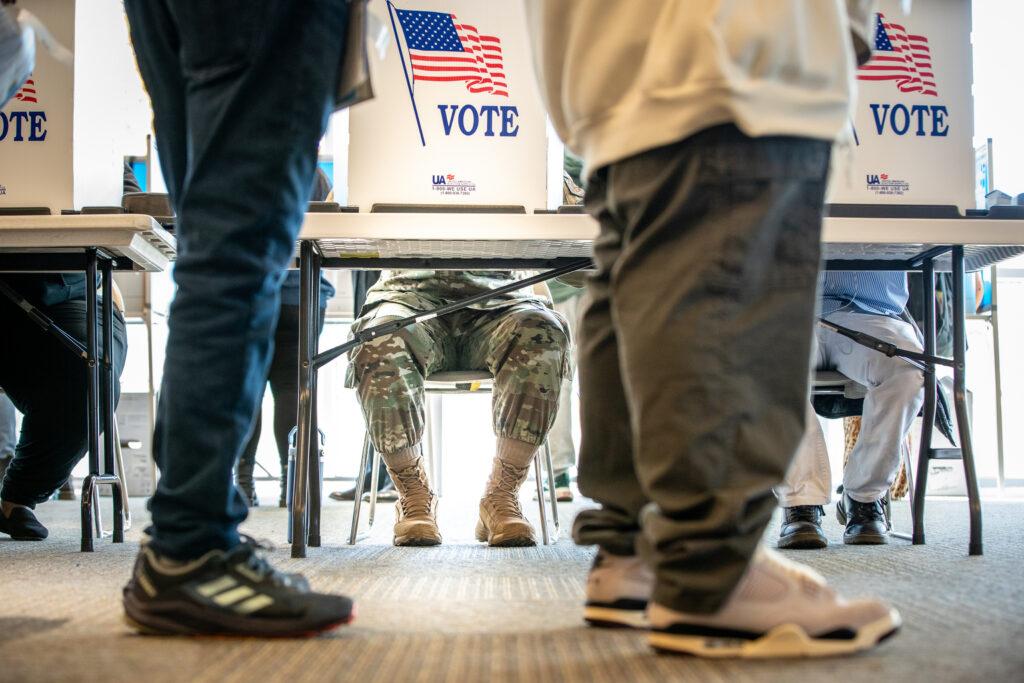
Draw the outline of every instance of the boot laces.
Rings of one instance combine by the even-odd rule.
[[[431,506],[432,497],[425,474],[419,465],[414,465],[403,470],[391,473],[394,480],[400,491],[399,502],[403,515],[409,517],[429,515]]]
[[[500,461],[501,473],[493,483],[493,492],[504,494],[492,497],[495,512],[508,516],[523,517],[522,511],[518,495],[519,490],[522,480],[522,470],[504,461]]]

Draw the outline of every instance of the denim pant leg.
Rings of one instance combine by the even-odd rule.
[[[593,285],[605,274],[611,325],[604,338],[613,340],[617,355],[606,383],[584,376],[582,401],[608,404],[602,418],[632,432],[628,451],[618,439],[605,445],[588,436],[594,420],[586,422],[580,469],[581,491],[594,490],[601,505],[628,515],[638,494],[630,477],[611,482],[614,471],[605,464],[600,483],[586,469],[588,462],[621,460],[630,450],[639,491],[649,501],[640,514],[638,549],[656,570],[653,601],[684,612],[714,612],[724,603],[744,572],[776,505],[771,489],[782,480],[804,430],[822,209],[829,154],[828,142],[794,138],[749,138],[732,126],[720,126],[668,146],[637,155],[598,171],[604,191],[587,193],[587,209],[602,220],[602,238],[595,247],[600,272]],[[587,323],[594,320],[593,305],[583,319],[583,356],[594,343]],[[613,518],[603,529],[592,528],[589,535],[609,548]],[[618,232],[619,244],[605,252],[601,243]],[[624,397],[608,396],[609,388],[619,386]],[[624,537],[636,535],[620,522]]]
[[[40,328],[12,304],[4,300],[0,304],[0,357],[18,361],[0,364],[0,379],[13,403],[23,415],[22,431],[15,456],[6,471],[0,496],[3,500],[32,507],[47,500],[54,491],[63,484],[87,450],[87,369],[82,359]],[[86,302],[73,300],[42,309],[44,313],[63,330],[84,344],[86,337]],[[114,312],[112,356],[115,378],[119,377],[126,360],[126,329],[120,313]],[[114,382],[115,407],[120,395],[120,383]],[[101,355],[103,334],[99,338]]]
[[[16,410],[13,404],[4,392],[0,392],[0,460],[12,458],[17,444],[16,418]]]
[[[177,215],[178,259],[173,273],[178,289],[170,310],[169,335],[153,451],[162,476],[151,502],[153,548],[172,558],[187,559],[238,544],[237,528],[247,509],[232,481],[232,469],[248,435],[267,376],[284,270],[294,253],[294,245],[314,175],[318,145],[330,114],[345,32],[345,0],[220,0],[127,0],[126,9],[140,70],[152,100],[161,164]]]

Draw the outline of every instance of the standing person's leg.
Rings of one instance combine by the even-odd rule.
[[[46,537],[47,532],[30,511],[37,504],[48,500],[52,493],[66,481],[87,450],[87,369],[82,360],[51,335],[44,332],[22,312],[5,299],[0,302],[0,321],[5,331],[0,340],[0,358],[13,359],[18,362],[0,363],[0,379],[13,403],[23,415],[22,431],[15,455],[4,476],[0,499],[3,509],[0,531],[20,540],[39,540]],[[60,328],[83,343],[86,337],[86,306],[84,301],[69,301],[43,310]],[[116,406],[120,393],[119,377],[126,359],[126,330],[120,313],[114,312],[113,329],[114,397]]]
[[[770,656],[848,652],[873,646],[899,626],[899,617],[881,602],[839,600],[816,574],[758,546],[776,503],[772,490],[783,478],[804,430],[822,209],[830,146],[826,141],[781,137],[749,138],[732,125],[705,130],[683,141],[611,164],[607,177],[610,212],[622,229],[622,249],[611,268],[611,304],[633,434],[633,454],[638,480],[651,502],[643,508],[640,550],[656,571],[649,613],[654,647],[717,656]],[[836,643],[838,632],[852,636]]]
[[[279,504],[283,508],[286,504],[287,470],[288,466],[289,434],[297,425],[298,365],[299,306],[282,305],[274,339],[275,346],[268,377],[274,398],[274,435],[282,474]],[[326,307],[321,307],[319,311],[317,332],[318,336],[322,333],[325,321]]]
[[[834,364],[840,372],[867,387],[859,436],[844,471],[843,494],[838,511],[841,519],[845,518],[844,542],[850,544],[886,544],[889,537],[883,510],[884,499],[900,468],[900,448],[924,401],[923,372],[898,357],[889,357],[854,342],[831,331],[823,331],[822,336]],[[827,318],[839,325],[863,332],[905,349],[921,352],[923,348],[914,327],[907,322],[885,316],[838,311]]]
[[[460,366],[470,370],[487,369],[493,376],[492,419],[497,445],[491,475],[480,503],[480,518],[476,531],[477,540],[496,546],[535,545],[534,529],[522,513],[518,493],[527,476],[537,450],[543,443],[557,414],[560,389],[569,369],[569,336],[567,325],[561,317],[539,304],[525,303],[495,311],[467,312],[470,322],[458,326],[464,331],[459,340]]]
[[[255,507],[259,505],[258,497],[255,489],[254,474],[256,463],[256,455],[262,431],[262,394],[257,405],[257,410],[250,435],[246,444],[236,464],[236,475],[237,485],[241,489],[243,496],[250,507]]]
[[[316,632],[350,620],[352,605],[347,598],[309,594],[305,582],[277,574],[248,541],[241,543],[237,529],[247,509],[232,481],[232,468],[247,438],[266,379],[284,269],[291,258],[315,169],[317,149],[331,110],[344,39],[347,4],[342,0],[321,0],[298,3],[282,0],[180,1],[128,0],[126,8],[140,70],[152,100],[162,167],[177,215],[178,259],[173,273],[178,287],[170,312],[169,336],[153,452],[163,474],[151,502],[153,540],[142,549],[133,580],[124,592],[128,616],[145,629],[171,633],[210,633],[290,634]]]
[[[573,497],[570,482],[569,470],[576,465],[576,449],[573,439],[572,430],[575,418],[572,408],[572,400],[574,384],[575,362],[563,382],[559,397],[559,406],[555,421],[548,435],[548,443],[551,450],[553,466],[555,470],[556,492],[559,501],[571,501]],[[580,296],[574,296],[564,301],[554,304],[554,308],[568,323],[572,350],[575,351],[577,343]]]

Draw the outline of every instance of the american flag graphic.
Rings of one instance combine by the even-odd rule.
[[[34,81],[33,79],[29,78],[13,98],[16,100],[27,103],[37,103],[38,101]]]
[[[871,60],[861,67],[858,72],[858,80],[867,81],[894,81],[900,92],[919,94],[938,97],[937,87],[933,70],[929,42],[925,36],[912,34],[902,25],[888,22],[883,14],[878,14],[875,35],[874,54]]]
[[[432,11],[402,10],[395,8],[403,31],[409,54],[414,82],[464,82],[469,92],[489,94],[508,97],[508,87],[504,71],[501,41],[496,36],[480,34],[476,27],[459,21],[454,14]]]

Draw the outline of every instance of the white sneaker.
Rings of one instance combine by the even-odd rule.
[[[648,628],[646,612],[654,581],[653,573],[640,558],[633,556],[616,556],[599,549],[588,577],[586,592],[587,599],[584,609],[584,619],[590,624],[596,626],[615,627]]]
[[[677,612],[655,603],[650,604],[648,615],[651,625],[650,643],[656,650],[684,653],[707,657],[765,658],[826,656],[848,654],[872,648],[896,633],[902,622],[897,611],[881,601],[864,599],[848,601],[837,595],[815,571],[788,560],[771,549],[760,547],[746,573],[723,607],[716,613],[708,615]]]

